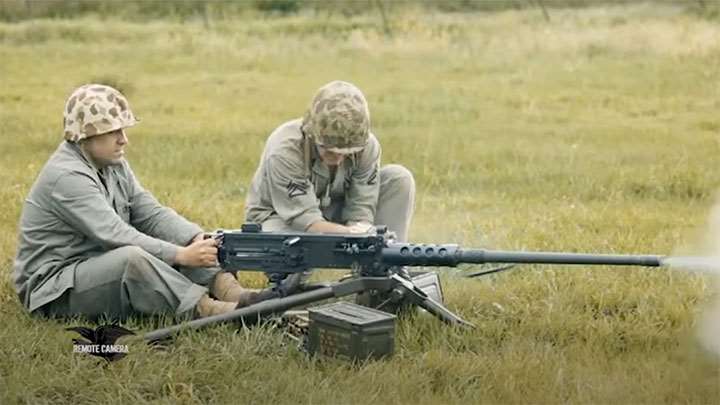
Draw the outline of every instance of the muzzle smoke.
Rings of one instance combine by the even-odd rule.
[[[698,330],[700,342],[704,347],[720,357],[720,297],[717,290],[720,279],[720,202],[717,202],[712,210],[708,223],[707,230],[700,241],[700,256],[678,256],[665,259],[662,263],[670,268],[714,275],[712,282],[715,297],[704,312],[700,320]]]

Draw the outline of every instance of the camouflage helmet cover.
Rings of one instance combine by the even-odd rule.
[[[303,119],[302,128],[303,132],[311,137],[319,144],[336,153],[354,153],[360,151],[366,144],[369,136],[370,120],[368,105],[363,94],[357,87],[350,83],[341,81],[333,81],[320,88],[314,97],[308,110]]]
[[[133,114],[126,98],[117,90],[109,86],[98,84],[86,84],[76,89],[67,100],[64,111],[64,136],[66,140],[73,142],[135,125],[138,121]]]

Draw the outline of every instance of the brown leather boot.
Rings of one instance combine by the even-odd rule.
[[[198,318],[222,314],[229,312],[236,309],[236,304],[231,302],[227,302],[211,299],[208,295],[204,295],[198,302],[195,309]]]
[[[260,300],[258,294],[260,290],[244,288],[239,283],[235,276],[226,272],[217,273],[210,290],[213,296],[220,301],[230,302],[234,303],[239,307],[250,305],[259,301]]]

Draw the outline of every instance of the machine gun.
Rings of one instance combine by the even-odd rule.
[[[404,266],[454,267],[460,264],[514,263],[601,265],[662,266],[664,257],[654,255],[622,255],[499,251],[476,249],[465,249],[453,244],[420,244],[395,242],[384,227],[378,227],[376,234],[331,234],[262,232],[258,224],[245,224],[240,231],[218,232],[214,237],[219,241],[218,260],[222,268],[229,272],[264,270],[273,287],[264,291],[265,300],[224,314],[198,319],[182,324],[150,332],[143,337],[148,341],[156,341],[164,339],[183,329],[196,329],[217,323],[234,322],[252,323],[264,316],[281,313],[292,308],[328,299],[358,294],[358,302],[364,305],[382,309],[388,308],[395,309],[409,304],[419,306],[450,325],[473,326],[445,307],[439,299],[435,299],[425,290],[418,287]],[[308,272],[316,268],[352,269],[351,278],[330,284],[303,285]],[[489,271],[475,274],[483,275],[496,271]]]

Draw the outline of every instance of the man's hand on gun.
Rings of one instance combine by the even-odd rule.
[[[348,232],[355,234],[372,234],[376,233],[374,225],[364,222],[351,222],[347,224]]]
[[[213,238],[203,239],[203,235],[201,234],[195,237],[190,245],[179,248],[175,258],[175,263],[183,266],[192,267],[211,267],[218,266],[217,253],[217,241]]]
[[[373,235],[377,234],[377,229],[375,225],[364,222],[349,222],[346,226],[351,234],[364,234]],[[395,233],[387,229],[384,234],[387,241],[395,241],[397,237]]]

